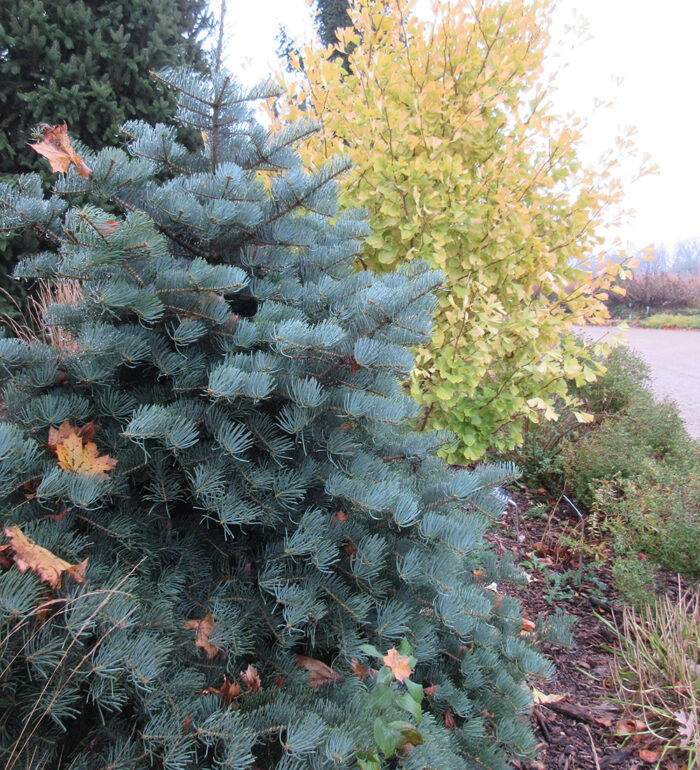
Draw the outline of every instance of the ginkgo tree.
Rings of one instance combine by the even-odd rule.
[[[354,165],[341,181],[341,201],[368,210],[372,231],[360,254],[359,267],[385,271],[413,259],[425,259],[443,272],[445,285],[436,315],[436,331],[429,345],[419,347],[409,387],[424,409],[418,427],[450,428],[460,440],[447,454],[451,462],[479,458],[490,445],[505,450],[520,441],[525,420],[556,419],[557,399],[569,400],[567,383],[593,380],[601,370],[583,346],[565,334],[575,325],[607,318],[603,301],[620,264],[589,267],[602,243],[602,228],[621,217],[622,186],[617,175],[620,158],[634,152],[630,136],[620,137],[617,149],[594,167],[580,160],[581,126],[576,119],[558,120],[551,107],[551,83],[544,73],[553,0],[455,0],[435,3],[428,22],[417,17],[414,0],[355,0],[349,5],[353,27],[337,31],[338,44],[328,48],[308,47],[296,62],[302,76],[287,83],[289,99],[274,104],[277,126],[303,115],[320,120],[323,136],[309,138],[301,152],[314,163],[343,150]]]

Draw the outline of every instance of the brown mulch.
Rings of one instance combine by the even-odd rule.
[[[579,589],[568,583],[565,596],[552,595],[552,582],[546,574],[578,569],[581,556],[560,543],[559,536],[563,531],[571,534],[578,519],[573,510],[559,503],[553,516],[536,518],[526,513],[533,503],[533,494],[511,490],[510,495],[518,504],[518,522],[511,505],[500,529],[488,537],[497,553],[512,552],[518,563],[532,559],[533,553],[546,570],[526,569],[531,579],[527,585],[498,586],[501,591],[520,600],[525,617],[534,621],[538,615],[550,615],[559,608],[578,620],[572,631],[576,647],[568,649],[542,642],[539,646],[556,667],[556,678],[536,686],[544,693],[565,697],[560,701],[535,705],[532,722],[539,743],[537,762],[513,764],[520,770],[631,770],[655,767],[640,758],[639,752],[648,746],[634,740],[624,744],[622,737],[615,735],[616,723],[624,717],[620,708],[610,701],[615,695],[611,674],[612,655],[607,649],[615,638],[600,618],[612,619],[621,612],[621,604],[615,594],[611,572],[606,565],[593,567],[589,560],[583,559],[583,578]],[[554,501],[543,497],[550,511]]]

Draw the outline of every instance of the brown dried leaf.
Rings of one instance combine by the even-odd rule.
[[[62,573],[66,572],[78,582],[84,584],[85,580],[84,575],[88,559],[76,565],[72,565],[56,556],[47,549],[40,546],[25,536],[19,528],[13,526],[4,529],[5,536],[9,539],[13,554],[12,560],[22,574],[30,568],[41,580],[55,589],[60,587]]]
[[[209,658],[213,658],[219,655],[224,655],[224,652],[210,643],[209,640],[210,635],[214,628],[212,613],[208,612],[204,618],[199,619],[195,619],[185,622],[184,627],[187,629],[196,629],[196,635],[195,644],[204,650]]]
[[[647,728],[645,722],[641,720],[630,718],[617,721],[615,724],[615,733],[618,735],[632,735],[638,733],[645,732]]]
[[[661,750],[651,750],[645,749],[639,751],[638,755],[641,760],[648,763],[653,763],[657,762],[661,754]]]
[[[309,673],[309,681],[310,685],[314,691],[318,691],[324,685],[342,681],[343,676],[321,661],[313,658],[301,655],[296,655],[296,663],[298,667],[306,669]]]
[[[675,717],[678,723],[678,733],[681,739],[680,744],[681,747],[689,747],[693,738],[695,732],[698,728],[696,711],[692,711],[689,713],[683,709],[678,712],[673,712],[673,716]]]
[[[11,551],[11,547],[8,543],[8,545],[0,546],[0,569],[5,571],[11,568],[14,562],[12,556]]]
[[[100,427],[91,421],[81,426],[72,426],[69,421],[64,421],[59,428],[50,427],[48,437],[47,445],[50,451],[55,453],[58,445],[62,443],[73,434],[75,434],[85,441],[90,442],[95,440],[95,436]]]
[[[73,150],[67,132],[67,125],[64,121],[63,125],[50,126],[46,124],[42,125],[43,136],[42,140],[34,144],[29,144],[36,152],[49,160],[52,171],[63,173],[67,172],[71,164],[73,164],[77,174],[84,178],[89,178],[91,170],[77,153]]]
[[[457,725],[450,709],[444,711],[444,724],[446,729],[456,729]]]
[[[522,626],[524,631],[531,632],[536,629],[536,623],[524,617],[522,621]]]
[[[369,667],[365,664],[360,664],[357,658],[352,658],[350,667],[352,672],[356,677],[361,679],[365,678],[369,672]]]
[[[432,685],[428,687],[424,687],[423,689],[425,696],[429,697],[435,694],[439,686],[440,685]]]
[[[236,681],[230,682],[224,676],[224,681],[220,689],[209,687],[202,691],[203,694],[215,694],[220,696],[223,705],[228,706],[241,694],[241,687]]]
[[[246,686],[249,692],[255,693],[259,691],[261,687],[261,681],[257,670],[255,666],[249,665],[246,670],[241,672],[241,679]]]

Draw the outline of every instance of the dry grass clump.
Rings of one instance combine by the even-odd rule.
[[[82,302],[82,291],[79,281],[66,279],[54,284],[40,280],[32,295],[27,300],[26,308],[21,308],[9,294],[5,293],[19,311],[19,319],[4,315],[0,319],[11,331],[13,335],[28,342],[38,339],[64,353],[77,353],[77,344],[68,331],[59,326],[49,324],[46,320],[46,311],[51,305],[58,304],[68,305]]]
[[[699,767],[700,746],[700,585],[681,594],[675,602],[666,595],[640,611],[625,607],[621,624],[615,628],[617,635],[617,644],[613,674],[621,705],[625,706],[630,714],[645,724],[644,733],[658,741],[660,751],[659,760],[675,758],[686,763],[688,770]]]

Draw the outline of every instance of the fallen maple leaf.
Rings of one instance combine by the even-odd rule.
[[[185,622],[184,627],[187,629],[196,629],[196,634],[195,645],[204,650],[209,658],[213,658],[220,654],[224,656],[224,651],[209,643],[209,637],[215,626],[211,612],[208,612],[204,618],[199,619],[195,619]]]
[[[321,661],[313,658],[301,655],[296,655],[296,666],[306,669],[309,673],[309,683],[314,691],[318,691],[322,686],[343,680],[343,676]]]
[[[107,455],[100,455],[95,442],[84,442],[77,434],[73,434],[61,444],[57,446],[56,452],[60,467],[67,471],[78,473],[84,473],[88,475],[105,476],[106,472],[113,469],[118,462]]]
[[[64,422],[59,429],[50,428],[47,447],[56,454],[61,468],[70,472],[81,473],[104,477],[107,471],[112,470],[118,462],[107,455],[100,455],[97,447],[93,440],[98,427],[92,422],[80,427],[72,426],[69,422]]]
[[[255,693],[259,691],[261,687],[261,681],[256,667],[252,665],[249,665],[246,670],[240,673],[241,679],[246,685],[249,692]]]
[[[66,572],[70,575],[79,583],[86,583],[84,575],[88,559],[76,565],[72,565],[66,561],[54,555],[51,551],[38,545],[30,539],[16,526],[5,528],[4,533],[10,541],[13,562],[22,574],[30,568],[41,580],[55,589],[60,587],[62,573]],[[6,559],[3,549],[3,564]]]
[[[383,658],[384,664],[390,668],[396,680],[402,683],[406,678],[410,677],[412,672],[409,663],[409,657],[404,655],[399,654],[396,648],[391,648]]]
[[[67,132],[67,126],[65,122],[61,125],[50,126],[42,123],[43,139],[35,144],[29,144],[36,152],[49,160],[51,170],[55,172],[66,173],[72,163],[77,174],[84,178],[88,178],[92,170],[87,166],[79,155],[73,150]]]

